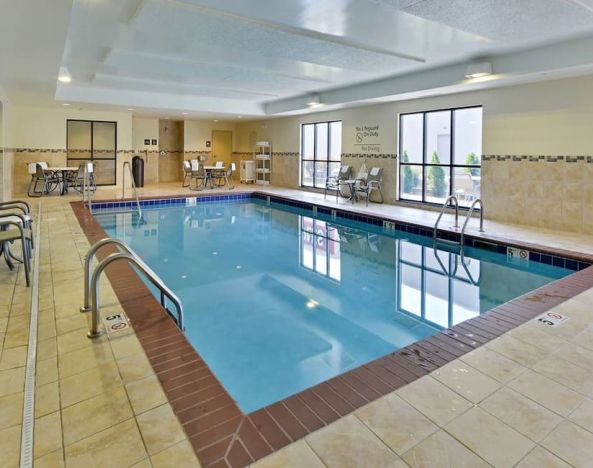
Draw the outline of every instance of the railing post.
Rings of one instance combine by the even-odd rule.
[[[435,241],[437,240],[438,228],[439,223],[445,211],[448,206],[450,201],[455,201],[455,221],[454,228],[459,228],[458,218],[459,212],[459,206],[458,201],[456,196],[450,195],[445,201],[441,209],[434,226],[433,231],[433,238]]]
[[[128,171],[130,176],[133,192],[136,202],[139,217],[142,217],[142,212],[136,187],[134,179],[130,162],[126,161],[123,164],[122,187],[122,199],[126,198],[125,197],[125,176],[126,172],[125,168],[128,167]]]
[[[115,244],[120,250],[130,251],[129,247],[123,242],[118,239],[110,238],[105,238],[95,243],[89,250],[85,258],[84,271],[84,300],[83,305],[80,309],[80,312],[88,312],[92,310],[91,305],[91,296],[90,292],[91,288],[91,269],[93,262],[93,260],[98,250],[105,245],[110,244]]]
[[[463,253],[464,242],[465,236],[465,231],[472,214],[475,208],[476,204],[480,204],[480,223],[479,232],[484,232],[483,227],[483,215],[484,209],[482,201],[478,198],[472,203],[470,207],[461,231],[460,237],[460,241],[462,252]]]
[[[136,254],[123,244],[127,252],[117,252],[111,254],[101,261],[94,271],[90,281],[91,303],[91,327],[87,335],[90,338],[95,338],[101,336],[105,331],[101,329],[100,322],[100,301],[99,282],[101,274],[109,264],[120,259],[124,259],[131,263],[143,272],[146,276],[161,292],[162,298],[167,297],[172,301],[176,308],[177,312],[177,325],[183,332],[184,328],[184,317],[183,306],[178,298],[162,281],[150,267],[143,262]],[[91,250],[88,257],[92,260],[93,248],[101,247],[97,243]],[[105,243],[116,240],[113,239],[104,239]]]

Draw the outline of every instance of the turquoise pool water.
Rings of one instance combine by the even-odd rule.
[[[201,203],[197,205],[144,209],[144,224],[131,213],[95,215],[107,233],[128,243],[181,298],[186,312],[185,323],[187,337],[243,411],[251,412],[479,314],[522,294],[572,272],[566,269],[540,263],[514,260],[490,251],[468,248],[464,263],[456,253],[432,249],[432,239],[397,231],[387,234],[378,227],[320,216],[316,220],[309,212],[253,201]]]

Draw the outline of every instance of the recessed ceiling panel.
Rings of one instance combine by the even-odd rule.
[[[294,60],[334,67],[357,70],[372,70],[376,73],[393,73],[415,62],[384,53],[372,52],[349,46],[326,41],[314,37],[292,34],[286,31],[259,26],[250,22],[242,22],[228,17],[204,14],[200,10],[185,4],[171,8],[168,3],[150,0],[135,19],[134,29],[157,31],[165,24],[175,24],[175,28],[162,30],[159,34],[163,48],[172,53],[177,52],[191,57],[193,44],[212,44],[220,48],[235,49],[239,46],[242,51],[262,57],[283,57],[288,60]],[[132,47],[138,47],[142,44],[133,44]]]
[[[67,67],[73,76],[72,99],[83,101],[86,92],[90,103],[104,92],[115,98],[131,94],[135,103],[143,101],[171,109],[186,99],[200,106],[205,96],[223,99],[225,108],[260,108],[265,103],[290,99],[304,99],[311,92],[348,94],[354,102],[361,94],[353,91],[360,82],[372,82],[369,87],[380,90],[382,82],[407,73],[406,82],[416,83],[417,72],[433,73],[440,66],[458,64],[464,68],[473,58],[506,54],[509,50],[536,46],[587,32],[593,33],[593,0],[212,0],[74,0],[62,62],[55,64],[55,74],[61,65]],[[446,77],[454,85],[464,77],[457,70]],[[68,86],[60,86],[59,98],[69,98]],[[30,74],[21,78],[22,82],[34,80]]]
[[[463,31],[480,35],[498,43],[510,44],[528,40],[539,42],[549,39],[592,29],[593,25],[593,10],[584,6],[591,7],[593,2],[584,0],[499,0],[447,0],[422,0],[406,8],[405,12],[424,18],[442,23]]]

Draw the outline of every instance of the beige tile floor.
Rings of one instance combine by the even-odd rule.
[[[39,326],[38,330],[34,453],[34,467],[120,467],[138,465],[162,467],[199,466],[193,451],[159,384],[133,331],[125,332],[91,341],[85,335],[88,317],[78,312],[81,302],[83,256],[90,247],[67,201],[71,197],[43,199],[41,235]],[[0,340],[2,344],[0,358],[0,467],[17,467],[19,462],[25,361],[30,317],[30,289],[24,287],[22,272],[10,273],[3,263],[0,270]],[[119,305],[110,284],[105,281],[101,288],[106,312],[119,311]]]
[[[256,463],[256,467],[272,467],[301,466],[298,460],[306,458],[330,467],[393,466],[432,467],[472,467],[485,466],[508,467],[560,467],[571,466],[587,468],[593,466],[593,378],[589,361],[593,356],[593,309],[586,315],[581,305],[593,302],[593,290],[589,290],[555,308],[577,326],[570,336],[559,326],[553,329],[532,321],[418,380],[358,410],[353,414]],[[583,360],[576,359],[573,368],[565,358],[569,349],[576,349]],[[533,359],[522,360],[522,352],[526,349],[533,351]],[[512,346],[505,344],[506,339],[514,339]]]
[[[593,466],[593,341],[593,290],[589,290],[555,308],[570,319],[554,329],[532,321],[467,355],[254,464],[259,467],[371,466],[454,467],[504,466],[536,467]],[[41,242],[39,331],[36,393],[35,466],[155,466],[200,466],[132,330],[91,341],[84,336],[88,318],[78,312],[82,297],[82,260],[89,246],[68,203],[77,196],[44,198]],[[21,271],[10,273],[1,263],[0,275],[0,467],[17,467],[19,460],[24,374],[30,305],[30,289],[25,288]],[[593,243],[589,237],[486,222],[486,229],[552,246],[593,253]],[[408,208],[373,204],[369,211],[431,224],[436,214]],[[184,193],[177,184],[141,189],[144,196]],[[110,313],[120,309],[109,283],[102,285],[103,302]],[[270,188],[274,192],[321,203],[323,196],[291,190]],[[116,196],[113,190],[101,189],[98,198]]]

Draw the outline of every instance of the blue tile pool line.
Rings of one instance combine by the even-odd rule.
[[[251,193],[240,193],[242,194],[209,196],[191,197],[164,198],[160,199],[146,199],[140,200],[140,206],[143,207],[182,206],[193,206],[198,203],[203,203],[224,201],[251,200]],[[92,205],[94,211],[103,210],[124,210],[128,208],[133,208],[137,205],[135,201],[115,201],[111,202],[97,202]]]
[[[383,227],[385,222],[392,223],[393,230],[429,237],[433,236],[433,229],[377,216],[369,216],[355,213],[337,208],[330,208],[309,203],[297,201],[277,196],[254,192],[255,193],[241,193],[218,195],[205,195],[194,197],[180,197],[140,200],[141,207],[145,208],[169,206],[193,206],[204,203],[223,202],[229,202],[254,199],[273,202],[278,204],[308,211],[329,216],[335,215],[335,217],[376,226]],[[579,271],[590,266],[589,262],[554,255],[541,251],[520,248],[528,252],[528,260],[536,262],[565,268],[575,271]],[[509,245],[493,241],[474,238],[468,235],[465,242],[467,246],[490,250],[501,254],[508,255]],[[136,201],[111,201],[93,203],[94,214],[101,214],[101,209],[106,212],[127,211],[136,207]],[[452,241],[459,241],[459,234],[450,232],[440,232],[439,238]],[[391,230],[383,229],[387,233]]]

